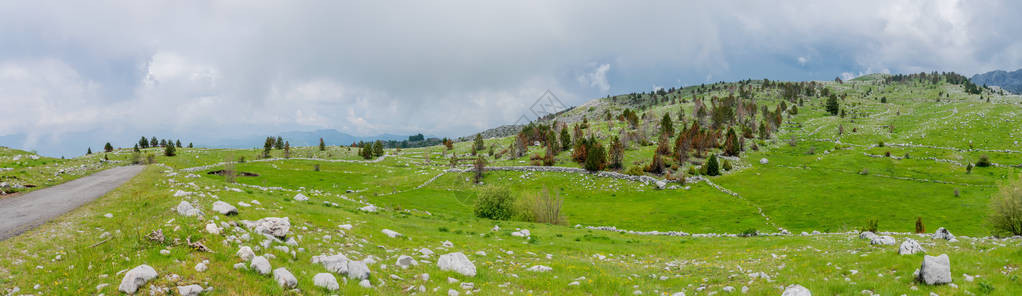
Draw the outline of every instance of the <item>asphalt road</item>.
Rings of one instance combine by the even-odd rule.
[[[108,192],[118,187],[142,171],[143,167],[138,165],[112,168],[62,184],[13,197],[0,199],[0,241],[6,240],[45,223],[104,195]]]

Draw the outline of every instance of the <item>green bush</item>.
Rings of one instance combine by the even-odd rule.
[[[505,220],[510,219],[513,213],[514,201],[509,190],[504,188],[488,186],[480,190],[474,206],[474,213],[476,217],[498,220]]]
[[[639,176],[643,175],[644,173],[642,166],[636,165],[627,168],[624,173],[628,175]]]
[[[989,218],[994,230],[994,234],[999,235],[1022,235],[1022,180],[1018,180],[1002,187],[999,193],[994,196],[990,202],[991,213]]]
[[[707,162],[703,167],[703,173],[708,176],[715,176],[720,175],[719,164],[717,158],[715,154],[710,156]]]
[[[867,220],[866,225],[862,228],[859,230],[864,232],[866,231],[873,232],[875,233],[878,232],[878,219],[876,218],[871,218]]]
[[[531,222],[554,224],[568,224],[566,219],[561,211],[563,200],[558,194],[551,194],[545,187],[541,192],[524,196],[515,202],[515,219]]]
[[[976,163],[976,167],[987,167],[991,166],[991,163],[988,156],[986,155],[981,155],[979,159]]]

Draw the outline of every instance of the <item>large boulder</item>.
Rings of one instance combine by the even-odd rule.
[[[263,275],[269,274],[271,270],[271,266],[269,262],[265,257],[261,256],[255,256],[252,260],[250,264],[250,268],[254,270]]]
[[[291,225],[288,217],[279,218],[275,217],[266,217],[254,222],[246,221],[246,225],[253,229],[255,232],[276,237],[282,239],[287,236]]]
[[[368,267],[365,262],[361,261],[348,261],[347,266],[347,274],[349,279],[361,280],[362,279],[368,279],[370,275],[370,271]]]
[[[157,277],[158,275],[156,271],[150,266],[144,264],[136,267],[126,272],[124,277],[118,288],[119,291],[128,294],[134,294],[142,286],[147,282]]]
[[[214,202],[212,207],[213,211],[229,216],[238,214],[238,209],[231,204],[221,201]]]
[[[330,291],[335,291],[339,289],[339,285],[336,279],[332,274],[326,273],[319,273],[314,276],[313,281],[314,279],[314,285],[318,287],[324,288]]]
[[[937,256],[925,255],[918,274],[918,280],[928,285],[934,285],[947,284],[952,282],[949,258],[946,254],[944,254]]]
[[[921,252],[925,252],[921,245],[916,241],[910,238],[906,238],[902,244],[900,245],[898,253],[901,255],[906,255],[915,254]]]
[[[247,246],[243,246],[239,248],[239,249],[236,253],[236,255],[245,261],[250,261],[255,255],[255,254],[251,248]]]
[[[176,210],[178,214],[191,217],[192,216],[197,216],[201,215],[201,211],[193,207],[189,202],[185,201],[181,201],[176,208]]]
[[[894,245],[896,242],[895,238],[894,238],[890,236],[877,236],[872,239],[871,242],[872,245]]]
[[[957,240],[954,235],[951,234],[948,230],[943,227],[939,227],[936,231],[932,236],[933,239],[942,239],[953,242],[956,242]]]
[[[325,256],[321,255],[312,257],[312,264],[321,264],[330,272],[344,275],[348,273],[348,265],[349,259],[345,255],[341,254],[335,254],[337,255]]]
[[[811,292],[806,288],[800,285],[794,284],[786,287],[781,296],[812,296]]]
[[[273,276],[278,285],[286,289],[293,288],[297,286],[297,280],[295,276],[285,268],[281,267],[273,270]]]
[[[476,275],[476,268],[472,262],[461,252],[456,252],[443,255],[440,256],[436,265],[442,270],[447,271],[454,271],[466,276],[473,277]]]

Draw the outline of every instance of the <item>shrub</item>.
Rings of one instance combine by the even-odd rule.
[[[877,145],[877,147],[884,147],[885,145],[883,141],[879,141]]]
[[[506,220],[512,217],[514,204],[514,200],[511,195],[510,191],[504,188],[489,186],[480,190],[474,206],[474,213],[476,217],[498,220]]]
[[[642,166],[632,166],[627,169],[626,169],[624,173],[628,175],[639,176],[643,175],[644,172]]]
[[[717,158],[715,154],[712,154],[707,162],[703,167],[703,173],[708,176],[716,176],[720,174],[719,168],[719,164]]]
[[[922,221],[921,217],[917,217],[917,219],[915,223],[915,233],[925,233],[925,227]]]
[[[561,211],[563,200],[558,194],[551,194],[548,189],[544,188],[540,193],[527,195],[519,199],[516,205],[517,218],[528,221],[533,222],[552,224],[566,224],[567,222]]]
[[[987,167],[991,166],[991,163],[988,156],[986,155],[981,155],[979,159],[976,163],[976,167]]]
[[[1020,179],[1008,184],[1004,185],[999,192],[991,199],[990,204],[991,212],[989,218],[994,230],[994,235],[1022,235],[1022,179]]]
[[[744,237],[751,237],[756,236],[758,235],[758,231],[754,228],[750,228],[743,231],[739,234],[739,236]]]
[[[973,168],[973,164],[971,163],[970,163],[966,166],[966,170],[967,174],[971,174],[971,172]]]
[[[866,221],[866,225],[861,229],[859,230],[864,232],[866,231],[873,232],[875,233],[878,232],[878,219],[876,218],[871,218]]]
[[[142,162],[141,157],[141,153],[137,151],[135,152],[133,152],[130,159],[132,165],[133,164],[141,164]]]
[[[314,164],[314,170],[315,172],[319,172],[320,170],[320,165],[318,164]]]
[[[732,169],[732,165],[730,161],[725,159],[722,164],[721,167],[724,171],[731,171]]]
[[[155,162],[155,155],[150,153],[146,155],[146,164],[154,164]]]

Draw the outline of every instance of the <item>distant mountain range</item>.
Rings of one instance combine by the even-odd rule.
[[[973,83],[978,85],[997,86],[1007,91],[1017,94],[1022,94],[1022,69],[1020,69],[1012,72],[1008,72],[1003,70],[998,70],[975,75],[970,79]]]
[[[83,155],[89,147],[95,152],[101,151],[104,144],[108,141],[114,146],[120,148],[131,147],[138,142],[140,135],[121,133],[114,135],[107,131],[99,130],[88,131],[62,134],[58,137],[43,137],[33,138],[26,134],[0,135],[0,146],[30,151],[49,157],[73,157]],[[251,135],[233,138],[207,137],[192,138],[171,136],[165,137],[176,140],[180,139],[185,146],[192,142],[196,147],[217,148],[261,148],[267,136],[280,136],[294,146],[313,146],[318,145],[321,137],[328,146],[349,145],[354,142],[382,140],[387,141],[392,140],[397,141],[408,140],[409,136],[389,134],[384,134],[373,136],[355,136],[332,129],[321,129],[310,131],[292,131],[274,134],[260,135]],[[165,135],[155,134],[146,137],[156,136],[161,138]],[[429,138],[435,136],[425,136]]]

